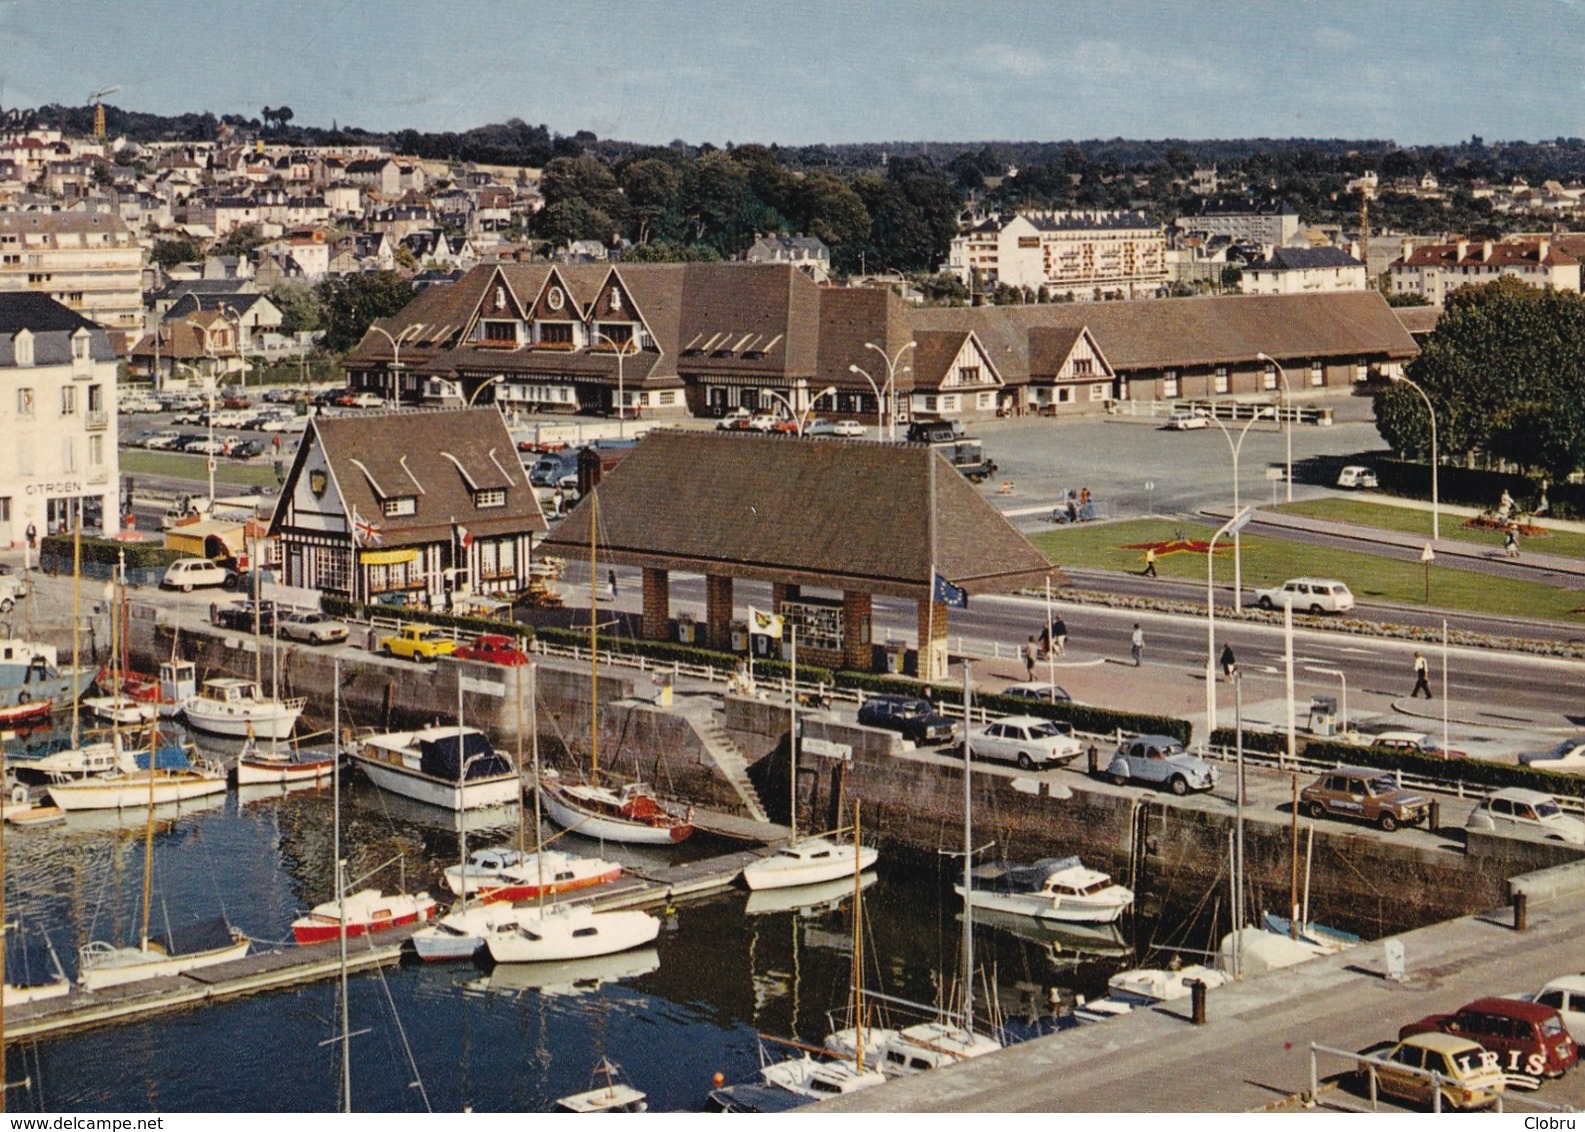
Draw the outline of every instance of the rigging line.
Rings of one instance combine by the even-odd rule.
[[[417,1088],[426,1112],[433,1112],[418,1066],[399,1014],[395,1006],[388,982],[385,976],[384,968],[377,965],[376,970],[404,1052],[413,1076],[413,1085]]]

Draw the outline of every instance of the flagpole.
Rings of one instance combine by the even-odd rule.
[[[926,680],[925,673],[929,672],[931,681],[935,678],[934,665],[934,609],[936,601],[937,554],[936,505],[936,466],[938,462],[935,451],[931,448],[928,452],[928,517],[929,567],[928,591],[927,626],[928,643],[920,649],[919,679]],[[926,649],[928,649],[929,665],[925,664]],[[968,719],[965,713],[965,734],[968,727]]]

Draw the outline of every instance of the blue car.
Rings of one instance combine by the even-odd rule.
[[[1217,768],[1198,757],[1187,753],[1182,743],[1173,737],[1162,735],[1141,735],[1124,740],[1107,767],[1107,775],[1118,785],[1141,783],[1166,786],[1176,795],[1182,796],[1191,791],[1209,791],[1216,787],[1219,776]]]

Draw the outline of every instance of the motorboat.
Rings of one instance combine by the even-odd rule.
[[[190,726],[213,734],[237,737],[254,736],[267,739],[283,739],[289,737],[306,704],[306,697],[296,697],[285,699],[265,695],[256,681],[233,677],[217,677],[205,681],[197,693],[182,702],[181,711]]]
[[[492,960],[498,963],[542,962],[585,958],[628,950],[653,942],[659,934],[660,921],[648,913],[637,910],[596,911],[587,905],[518,908],[518,921],[511,931],[494,932],[485,939]]]
[[[574,1113],[626,1112],[647,1112],[646,1094],[618,1080],[621,1069],[604,1057],[595,1068],[591,1082],[593,1087],[587,1091],[560,1098],[556,1101],[556,1110]]]
[[[160,717],[171,718],[179,712],[186,701],[197,694],[196,668],[194,662],[173,658],[160,664],[157,679],[130,674],[122,681],[126,694],[141,702],[152,703]]]
[[[546,769],[540,774],[538,795],[546,813],[556,824],[590,838],[634,844],[672,844],[685,839],[693,833],[691,814],[679,815],[659,802],[645,783],[627,783],[615,788],[592,784],[576,784],[564,781],[554,769]]]
[[[162,935],[145,939],[138,947],[115,947],[103,941],[92,941],[79,952],[79,983],[85,991],[95,991],[143,980],[177,975],[243,958],[248,952],[250,939],[221,918],[171,930]]]
[[[82,705],[90,709],[97,718],[117,726],[140,726],[152,722],[158,715],[157,705],[151,702],[139,700],[123,693],[113,695],[89,697],[81,700]]]
[[[822,883],[851,876],[855,869],[855,856],[860,870],[872,868],[878,859],[878,851],[871,845],[854,846],[851,842],[837,842],[825,837],[811,837],[783,845],[774,853],[750,863],[742,871],[743,880],[751,891],[756,891]]]
[[[2,638],[0,642],[0,707],[24,705],[48,700],[58,704],[73,700],[87,690],[102,673],[97,666],[89,665],[61,668],[58,663],[58,654],[55,647],[44,643],[17,638]]]
[[[116,772],[53,783],[47,788],[51,801],[63,811],[126,809],[184,801],[225,793],[227,782],[226,771],[198,755],[193,748],[167,747],[156,752],[151,770],[149,752],[122,752]]]
[[[761,1071],[762,1080],[767,1085],[813,1100],[822,1100],[859,1091],[886,1083],[886,1077],[877,1069],[869,1067],[860,1070],[853,1061],[842,1059],[817,1059],[807,1051],[798,1056],[765,1065]]]
[[[469,856],[466,865],[449,866],[443,873],[444,884],[453,894],[490,903],[532,899],[542,895],[560,895],[611,882],[621,878],[622,865],[596,857],[584,857],[556,850],[546,850],[526,854],[508,846],[479,849]]]
[[[1197,980],[1212,989],[1224,985],[1228,980],[1226,975],[1208,966],[1193,964],[1174,969],[1152,968],[1136,968],[1113,975],[1108,981],[1109,997],[1133,1006],[1151,1006],[1188,997],[1192,990],[1192,983]]]
[[[414,933],[412,943],[419,958],[427,962],[474,958],[485,947],[487,938],[495,933],[515,931],[519,921],[519,910],[503,903],[477,904],[456,908]]]
[[[111,774],[121,769],[122,755],[119,739],[115,739],[47,748],[37,751],[7,752],[6,763],[13,770],[31,772],[57,781],[81,776]]]
[[[356,938],[379,931],[432,919],[437,909],[436,901],[427,895],[387,894],[375,889],[365,889],[345,896],[345,931],[348,938]],[[341,901],[332,900],[316,905],[309,913],[292,921],[293,937],[300,946],[338,939],[342,929]]]
[[[260,745],[256,739],[250,739],[239,754],[234,772],[238,786],[261,785],[279,785],[326,782],[331,778],[335,767],[336,753],[331,749],[305,750]]]
[[[496,752],[483,732],[475,728],[439,725],[417,730],[379,734],[369,737],[350,757],[376,787],[418,801],[456,811],[509,804],[521,796],[519,774],[508,759]]]
[[[1118,921],[1135,900],[1130,889],[1113,883],[1109,875],[1084,866],[1078,856],[1040,859],[1030,864],[987,865],[973,869],[967,896],[974,907],[1056,921],[1109,924]],[[966,895],[961,883],[953,887],[960,896]]]

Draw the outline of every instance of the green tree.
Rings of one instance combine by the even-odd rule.
[[[313,289],[305,285],[284,283],[270,290],[266,296],[282,313],[281,333],[289,335],[321,329],[324,321],[324,312]]]
[[[151,255],[152,261],[166,269],[184,263],[199,261],[203,256],[202,248],[196,241],[183,237],[171,239],[162,239],[155,242]]]
[[[235,228],[221,241],[214,246],[212,254],[219,256],[246,256],[266,241],[255,224],[244,224]]]
[[[839,178],[828,174],[813,174],[799,184],[791,202],[793,220],[800,230],[822,240],[831,250],[833,268],[840,273],[854,273],[860,269],[860,256],[865,248],[871,232],[871,219],[863,201],[853,189]]]
[[[382,271],[334,277],[318,284],[313,291],[324,313],[326,332],[323,344],[327,350],[338,353],[348,351],[359,342],[375,320],[397,314],[414,298],[410,283],[394,272]]]
[[[631,161],[621,171],[620,182],[629,207],[634,241],[640,245],[649,243],[653,239],[676,235],[680,222],[678,207],[682,176],[672,163],[665,160],[651,158]]]
[[[748,246],[743,224],[750,211],[751,195],[748,186],[748,172],[728,153],[716,151],[703,155],[688,168],[684,177],[683,208],[688,220],[692,239],[697,242],[707,242],[727,256]]]

